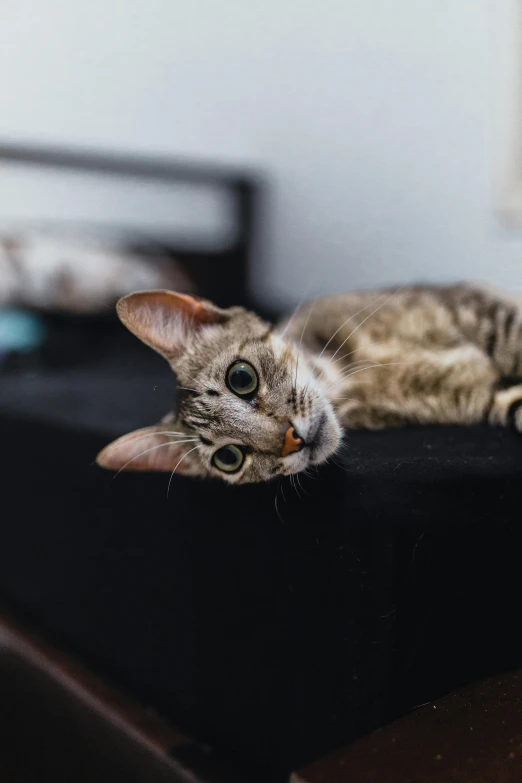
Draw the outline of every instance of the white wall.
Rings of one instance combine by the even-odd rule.
[[[264,258],[258,283],[284,301],[344,286],[368,286],[422,279],[489,278],[498,283],[522,285],[522,238],[501,228],[495,217],[492,183],[499,145],[499,124],[492,111],[504,104],[509,64],[506,44],[512,24],[510,0],[141,0],[19,0],[0,4],[0,138],[184,155],[258,164],[273,176]]]

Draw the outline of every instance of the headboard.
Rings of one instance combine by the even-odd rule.
[[[0,221],[11,223],[28,222],[46,227],[58,224],[92,229],[112,230],[111,219],[119,231],[126,230],[129,244],[144,254],[158,252],[169,255],[181,264],[195,282],[199,294],[213,299],[223,306],[250,303],[248,283],[253,244],[258,228],[257,203],[261,180],[257,173],[224,165],[148,156],[19,145],[0,142]],[[205,229],[198,229],[198,217],[204,217]],[[169,208],[173,226],[169,227]]]

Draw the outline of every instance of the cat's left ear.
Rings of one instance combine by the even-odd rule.
[[[122,323],[138,338],[169,360],[173,360],[179,357],[191,335],[207,326],[221,324],[229,320],[230,314],[207,300],[166,290],[154,290],[134,293],[124,297],[117,302],[117,312]]]
[[[166,471],[171,472],[175,470],[177,474],[192,475],[197,475],[201,473],[201,466],[195,455],[200,442],[193,437],[169,433],[164,423],[134,431],[123,436],[108,445],[98,454],[96,461],[99,466],[112,470],[157,471]]]

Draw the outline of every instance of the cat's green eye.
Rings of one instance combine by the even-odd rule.
[[[227,372],[227,384],[231,391],[240,396],[251,396],[257,391],[259,383],[257,373],[253,366],[246,361],[238,360],[231,365]]]
[[[213,464],[219,469],[225,472],[232,473],[237,472],[241,467],[245,458],[243,451],[237,446],[233,445],[227,445],[217,450],[212,457]]]

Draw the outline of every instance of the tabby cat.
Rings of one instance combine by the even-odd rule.
[[[509,298],[475,286],[461,285],[450,287],[414,287],[395,291],[365,292],[328,296],[305,305],[283,324],[275,327],[240,306],[223,310],[206,300],[164,290],[135,293],[120,299],[117,308],[120,319],[133,334],[166,358],[178,378],[179,402],[177,414],[168,414],[160,424],[127,434],[105,448],[98,456],[98,465],[112,469],[174,471],[188,475],[221,477],[230,483],[262,482],[277,476],[294,474],[325,462],[340,446],[343,429],[376,429],[408,425],[488,423],[522,430],[522,313]]]

